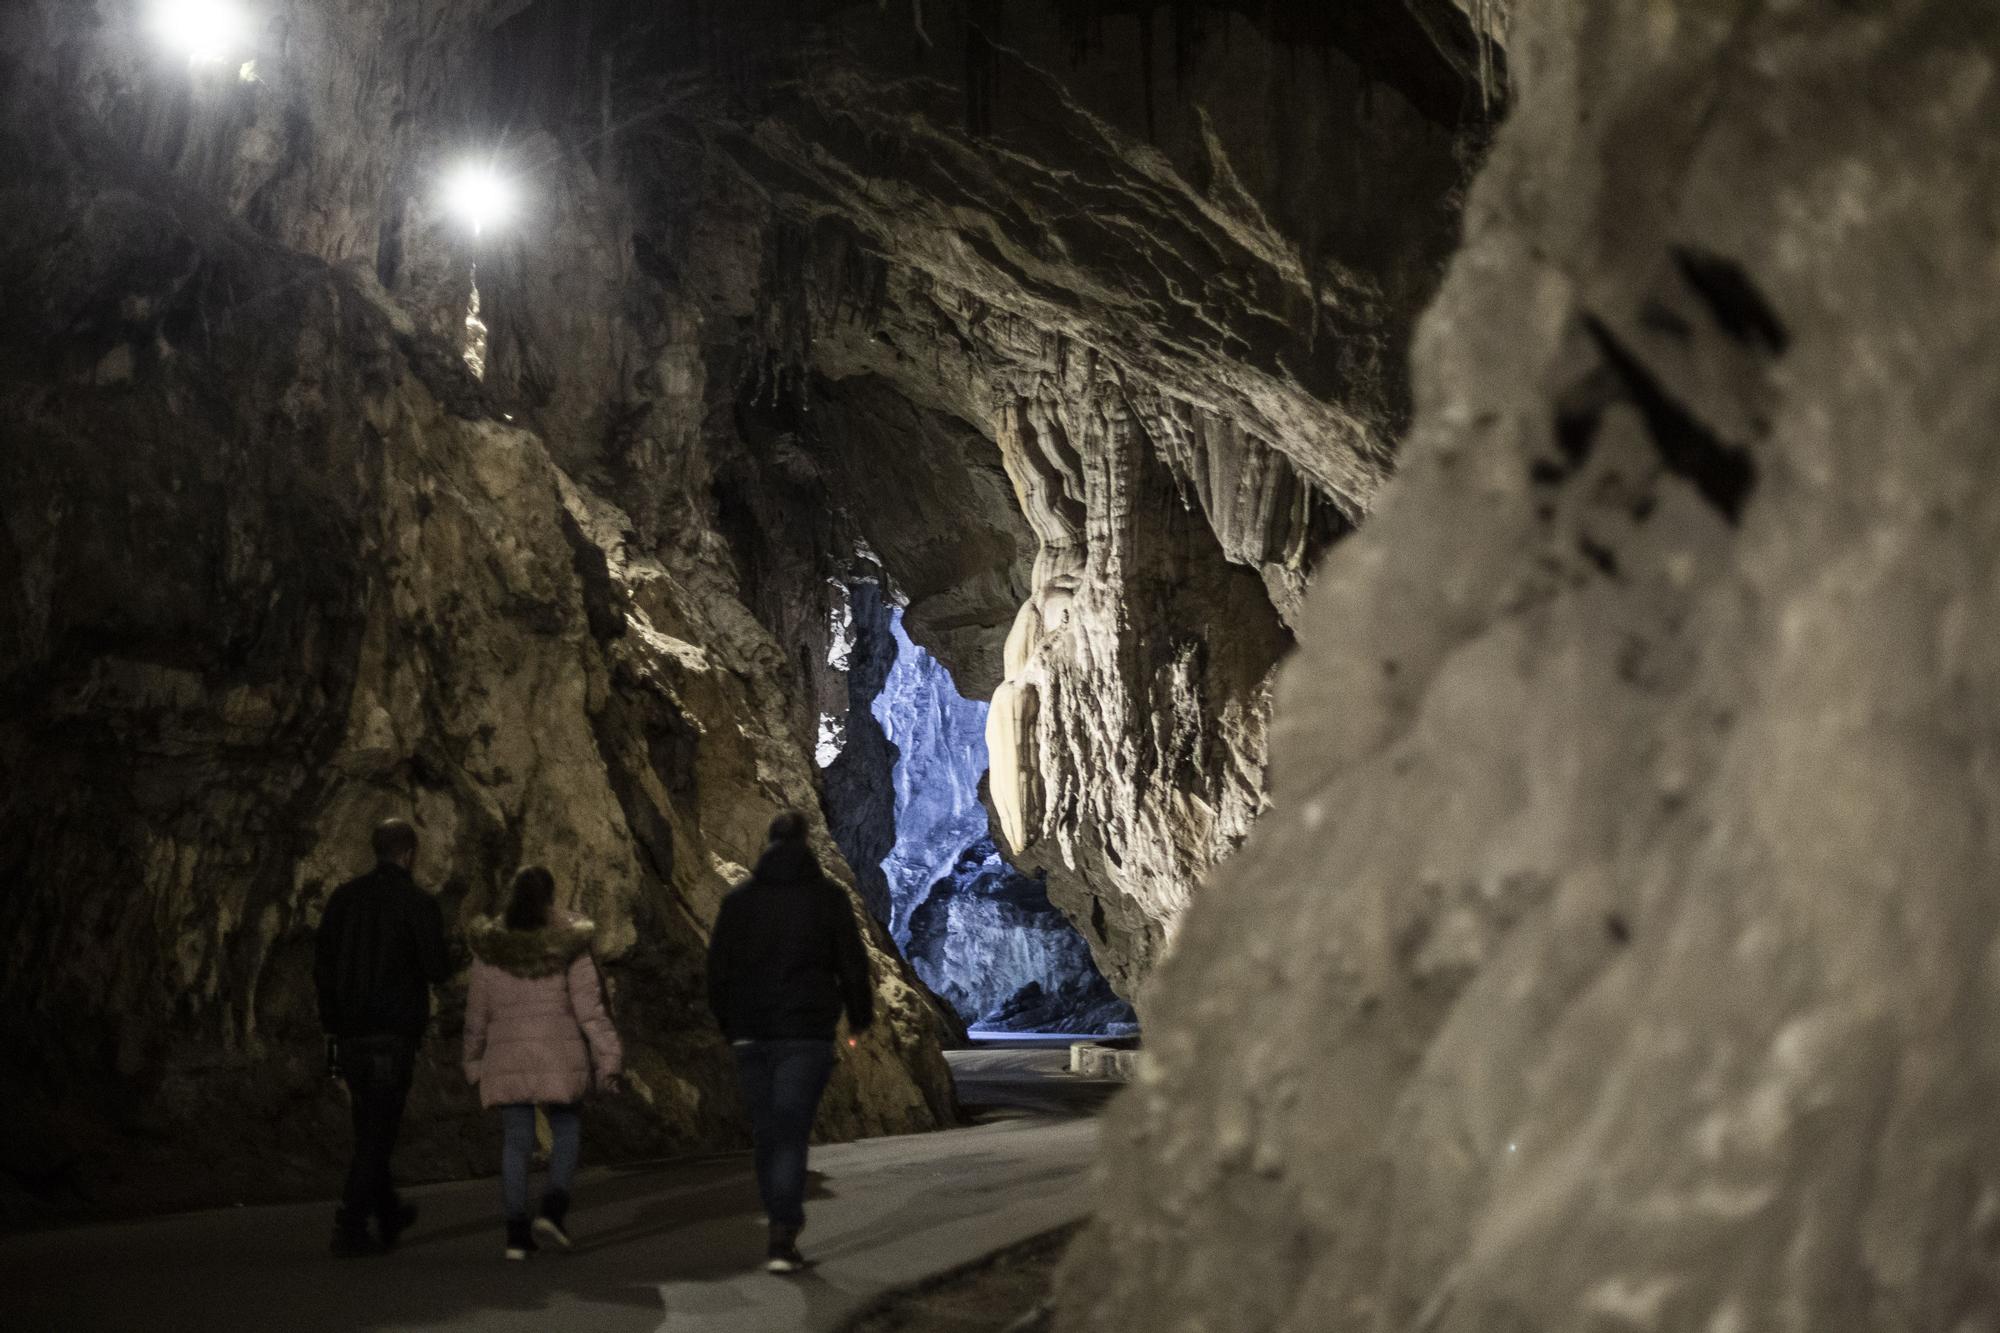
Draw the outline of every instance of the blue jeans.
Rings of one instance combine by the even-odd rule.
[[[732,1044],[753,1133],[755,1165],[760,1195],[770,1222],[776,1226],[795,1228],[803,1226],[809,1140],[819,1102],[834,1064],[834,1047],[828,1039],[746,1041]]]
[[[510,1220],[526,1220],[529,1215],[529,1168],[535,1145],[535,1103],[514,1103],[500,1106],[503,1138],[501,1178],[505,1216]],[[548,1193],[569,1194],[574,1181],[580,1154],[581,1130],[579,1111],[574,1105],[549,1104],[543,1108],[553,1132],[547,1186]]]

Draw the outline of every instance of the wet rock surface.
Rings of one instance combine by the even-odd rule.
[[[1148,1074],[1112,1112],[1100,1214],[1070,1256],[1058,1327],[1184,1329],[1974,1329],[2000,1322],[1993,1252],[1996,954],[1994,788],[1995,611],[1995,302],[2000,36],[1992,10],[1955,4],[1711,6],[1633,3],[1523,5],[1509,40],[1517,103],[1469,203],[1467,242],[1417,342],[1417,420],[1396,477],[1308,595],[1273,714],[1273,810],[1193,907],[1147,1008]]]

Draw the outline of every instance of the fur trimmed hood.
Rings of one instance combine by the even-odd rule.
[[[518,931],[508,929],[500,918],[484,917],[476,919],[468,929],[468,944],[477,958],[515,976],[532,979],[560,973],[591,946],[595,925],[589,919],[563,914],[540,930]]]

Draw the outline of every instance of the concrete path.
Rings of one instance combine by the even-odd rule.
[[[764,1231],[746,1154],[584,1173],[573,1215],[576,1252],[503,1262],[495,1182],[475,1181],[412,1189],[424,1216],[394,1256],[334,1262],[325,1253],[331,1206],[319,1204],[240,1209],[0,1238],[0,1323],[13,1333],[95,1330],[570,1330],[648,1333],[768,1333],[829,1329],[878,1294],[964,1263],[1084,1215],[1084,1176],[1097,1137],[1093,1114],[1119,1085],[1072,1079],[1063,1049],[1011,1043],[951,1054],[962,1098],[980,1120],[972,1128],[814,1148],[809,1225],[800,1245],[816,1263],[806,1274],[783,1279],[760,1271]]]

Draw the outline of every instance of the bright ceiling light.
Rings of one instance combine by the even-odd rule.
[[[454,170],[445,182],[445,203],[447,208],[478,235],[488,227],[504,222],[513,213],[516,203],[516,188],[489,165],[468,162]]]
[[[156,32],[167,43],[183,52],[195,63],[213,63],[240,59],[250,44],[250,22],[243,8],[230,0],[154,0],[153,25]]]

